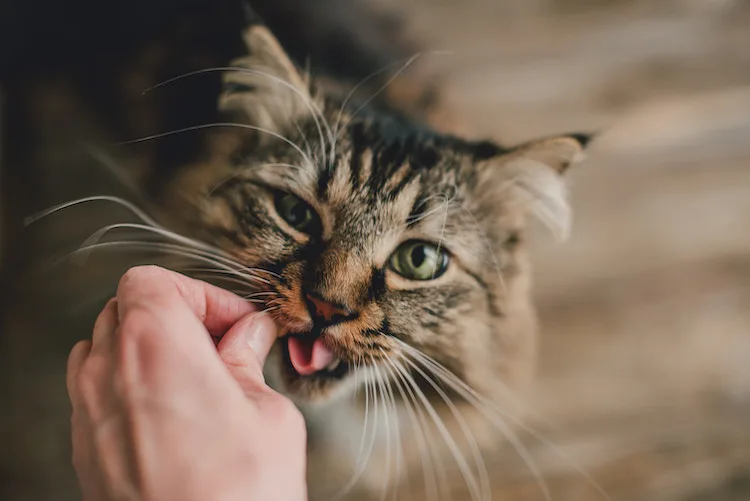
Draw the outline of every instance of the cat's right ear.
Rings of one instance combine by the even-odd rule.
[[[249,125],[279,133],[296,121],[315,112],[317,105],[314,101],[307,83],[302,77],[278,41],[265,26],[256,24],[248,28],[242,35],[250,54],[232,62],[232,66],[238,70],[225,72],[223,83],[223,90],[219,100],[219,110],[239,115]]]

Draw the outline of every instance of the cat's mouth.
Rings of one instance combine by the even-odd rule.
[[[346,361],[341,359],[327,343],[325,336],[312,336],[308,333],[301,335],[291,334],[282,340],[282,352],[287,371],[287,376],[292,380],[304,379],[309,380],[336,380],[341,379],[349,373],[350,367]]]

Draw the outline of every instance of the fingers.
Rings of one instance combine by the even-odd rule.
[[[75,409],[80,399],[77,384],[80,371],[91,350],[92,344],[89,340],[77,342],[71,351],[68,358],[66,380],[66,384],[71,402]]]
[[[105,353],[110,351],[114,333],[118,323],[118,306],[117,299],[115,298],[109,300],[96,320],[93,331],[92,340],[92,351],[96,353]]]
[[[203,282],[154,266],[142,266],[130,269],[121,279],[118,289],[117,296],[120,301],[120,319],[132,309],[145,306],[163,307],[177,296],[183,300],[206,328],[212,336],[218,337],[223,335],[239,318],[255,310],[252,305],[235,294]]]
[[[219,355],[231,374],[246,394],[267,390],[263,376],[263,366],[267,357],[278,334],[276,325],[268,315],[263,313],[251,313],[238,321],[226,334],[219,343],[218,348]]]
[[[250,303],[227,291],[158,267],[148,266],[130,269],[121,280],[117,293],[120,327],[118,331],[122,380],[127,387],[148,387],[171,400],[186,397],[177,389],[202,387],[207,388],[225,388],[231,376],[218,356],[211,337],[221,337],[241,318],[255,311]],[[263,341],[270,346],[273,341]],[[130,396],[134,398],[136,394],[131,392]]]

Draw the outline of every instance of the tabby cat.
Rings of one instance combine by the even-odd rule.
[[[206,14],[177,24],[169,44],[148,46],[134,57],[118,45],[77,60],[77,51],[45,45],[7,80],[8,140],[12,176],[31,176],[29,166],[46,165],[51,191],[60,189],[59,179],[79,189],[85,183],[57,164],[79,165],[81,157],[56,155],[73,134],[118,138],[157,134],[116,160],[119,164],[147,157],[159,167],[144,175],[149,194],[158,193],[170,222],[156,231],[213,265],[208,277],[245,295],[273,316],[285,332],[267,363],[268,382],[295,401],[308,420],[310,500],[380,499],[401,487],[430,499],[447,498],[451,475],[458,474],[472,499],[489,499],[488,480],[481,458],[519,417],[518,395],[532,376],[536,347],[536,323],[530,297],[530,270],[523,239],[530,216],[536,215],[563,237],[571,220],[562,173],[581,157],[588,138],[576,134],[542,139],[510,148],[441,134],[409,118],[418,103],[402,99],[398,111],[382,105],[381,97],[395,89],[383,72],[355,89],[308,76],[290,58],[266,26],[256,23],[243,31],[243,56],[231,62],[221,58],[235,49],[236,32]],[[142,96],[143,89],[173,75],[212,66],[236,68],[185,76],[169,87]],[[38,195],[36,189],[10,193],[17,202]],[[377,58],[371,60],[349,76],[370,72]],[[205,77],[222,74],[221,89]],[[219,123],[212,119],[218,92]],[[202,125],[185,129],[185,118]],[[19,266],[5,265],[9,275]],[[25,261],[24,249],[14,253]],[[88,121],[73,119],[76,112]]]
[[[488,489],[480,458],[483,448],[492,446],[518,411],[515,394],[529,381],[533,370],[537,329],[530,297],[530,271],[523,238],[529,216],[536,215],[563,237],[571,220],[562,174],[581,157],[588,137],[576,134],[547,138],[508,148],[486,141],[471,141],[443,135],[396,115],[370,109],[367,103],[329,94],[296,67],[267,28],[255,24],[243,33],[249,54],[230,63],[237,70],[225,72],[218,107],[227,117],[212,130],[211,152],[190,164],[170,185],[171,214],[180,216],[180,230],[221,249],[222,254],[243,267],[233,271],[249,288],[248,297],[260,303],[285,331],[267,364],[269,382],[296,402],[309,423],[309,480],[311,500],[378,498],[397,488],[410,470],[425,478],[425,496],[437,497],[450,470],[463,474],[472,498],[488,498]]]

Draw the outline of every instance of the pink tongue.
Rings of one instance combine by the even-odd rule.
[[[295,370],[302,376],[307,376],[324,369],[334,361],[335,357],[333,353],[325,346],[320,338],[313,341],[296,337],[288,337],[288,349],[291,362]]]

